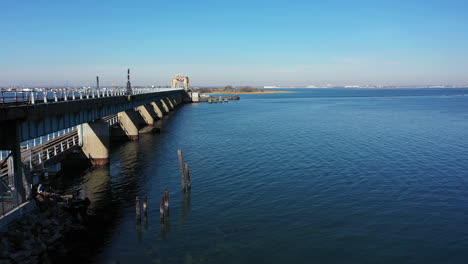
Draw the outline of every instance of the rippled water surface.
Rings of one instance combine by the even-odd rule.
[[[139,141],[113,145],[110,168],[90,169],[80,178],[84,193],[93,201],[92,209],[98,212],[112,211],[110,223],[104,232],[105,242],[96,258],[97,263],[382,263],[468,263],[468,89],[425,90],[299,89],[293,94],[242,95],[240,101],[231,101],[226,104],[192,104],[183,106],[164,121],[161,135],[142,135]],[[183,149],[185,161],[191,166],[193,190],[184,196],[181,191],[177,149]],[[136,195],[149,196],[149,214],[146,222],[136,226],[134,200]],[[159,220],[159,198],[166,187],[171,193],[170,223],[161,227]]]

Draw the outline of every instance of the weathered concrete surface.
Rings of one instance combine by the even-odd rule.
[[[147,126],[153,126],[155,122],[158,118],[158,116],[154,110],[153,106],[152,106],[149,104],[145,105],[143,105],[138,107],[137,109],[140,114],[144,120]]]
[[[124,111],[118,113],[119,122],[122,128],[123,129],[130,140],[137,140],[139,136],[139,129],[140,125],[139,118],[139,113],[132,109]]]
[[[82,140],[82,149],[84,153],[90,160],[93,165],[103,165],[109,163],[109,149],[110,145],[109,140],[110,140],[109,125],[105,121],[101,119],[97,119],[97,120],[83,124],[79,127],[79,135]]]
[[[168,98],[171,102],[175,109],[178,105],[178,103],[175,98],[171,97],[172,98]]]
[[[168,107],[170,111],[174,111],[175,107],[174,106],[169,98],[166,98],[162,100],[166,103],[166,104]]]
[[[121,128],[120,124],[115,124],[110,127],[110,141],[113,142],[119,142],[128,141],[129,139],[122,127]]]
[[[160,102],[165,112],[168,113],[170,112],[170,109],[164,100],[165,99],[161,99]]]
[[[193,92],[190,93],[192,101],[192,102],[196,102],[196,103],[200,102],[200,98],[199,93]]]
[[[153,108],[159,119],[161,119],[165,116],[163,115],[167,115],[164,110],[161,103],[159,102],[152,102],[151,105]]]
[[[9,178],[13,178],[14,180],[13,184],[15,189],[14,196],[14,201],[17,205],[21,204],[27,200],[30,196],[31,192],[31,187],[32,180],[29,166],[29,162],[23,160],[21,155],[20,144],[20,130],[18,125],[19,121],[14,122],[10,122],[12,126],[4,129],[7,131],[1,131],[8,133],[8,138],[6,142],[2,142],[3,150],[11,150],[11,156],[8,160],[8,172]]]

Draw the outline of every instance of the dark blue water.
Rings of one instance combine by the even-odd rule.
[[[82,178],[84,191],[93,201],[92,209],[96,211],[114,210],[112,223],[105,233],[105,243],[100,250],[96,262],[141,263],[468,263],[468,89],[388,90],[343,89],[299,89],[293,94],[242,95],[241,100],[222,104],[201,103],[182,106],[164,122],[161,135],[142,135],[139,141],[115,145],[112,152],[110,169],[89,170]],[[183,196],[181,192],[177,153],[178,148],[183,149],[186,162],[190,164],[193,182],[192,192]],[[162,228],[159,221],[159,197],[166,187],[171,193],[171,208],[170,223]],[[146,224],[136,225],[134,210],[134,197],[149,195],[149,214]]]

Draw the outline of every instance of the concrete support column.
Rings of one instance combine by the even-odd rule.
[[[164,100],[171,111],[174,111],[175,109],[174,105],[173,105],[171,100],[169,97]]]
[[[142,105],[137,108],[138,111],[148,126],[153,126],[158,116],[154,110],[154,109],[152,105]]]
[[[138,113],[132,109],[123,112],[119,112],[118,115],[120,125],[130,140],[137,140],[139,136],[139,124]]]
[[[176,97],[172,97],[170,98],[169,98],[173,104],[174,107],[177,107],[178,105],[178,101],[177,103]]]
[[[93,165],[104,165],[109,163],[109,148],[110,146],[109,141],[110,135],[109,128],[109,124],[102,119],[98,119],[91,122],[85,123],[80,126],[79,133],[80,140],[82,143],[82,149],[84,153],[90,160]]]
[[[197,104],[200,100],[200,98],[199,93],[193,92],[190,93],[190,94],[192,101],[192,102],[196,102]]]
[[[29,165],[28,163],[22,161],[20,147],[12,151],[14,169],[13,173],[16,192],[17,206],[25,202],[30,199],[31,195],[32,180]]]
[[[24,161],[22,160],[20,144],[20,135],[21,135],[19,122],[8,122],[11,123],[6,126],[2,136],[7,136],[1,140],[3,140],[2,145],[3,149],[12,151],[10,158],[7,159],[8,165],[8,177],[9,179],[7,183],[12,187],[13,191],[14,199],[14,204],[19,205],[30,199],[31,193],[31,187],[32,181],[29,164],[29,159]]]
[[[170,111],[169,107],[168,106],[162,98],[160,101],[166,113],[169,113]]]
[[[154,110],[154,111],[160,120],[161,119],[162,119],[165,114],[165,112],[164,111],[161,103],[158,104],[158,102],[152,102],[151,104]]]

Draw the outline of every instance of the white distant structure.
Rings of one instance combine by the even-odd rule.
[[[189,83],[189,79],[187,76],[183,76],[178,74],[174,76],[171,81],[171,88],[178,88],[183,87],[185,91],[189,91],[190,89]]]
[[[263,88],[267,89],[268,88],[282,88],[279,86],[264,86]]]

